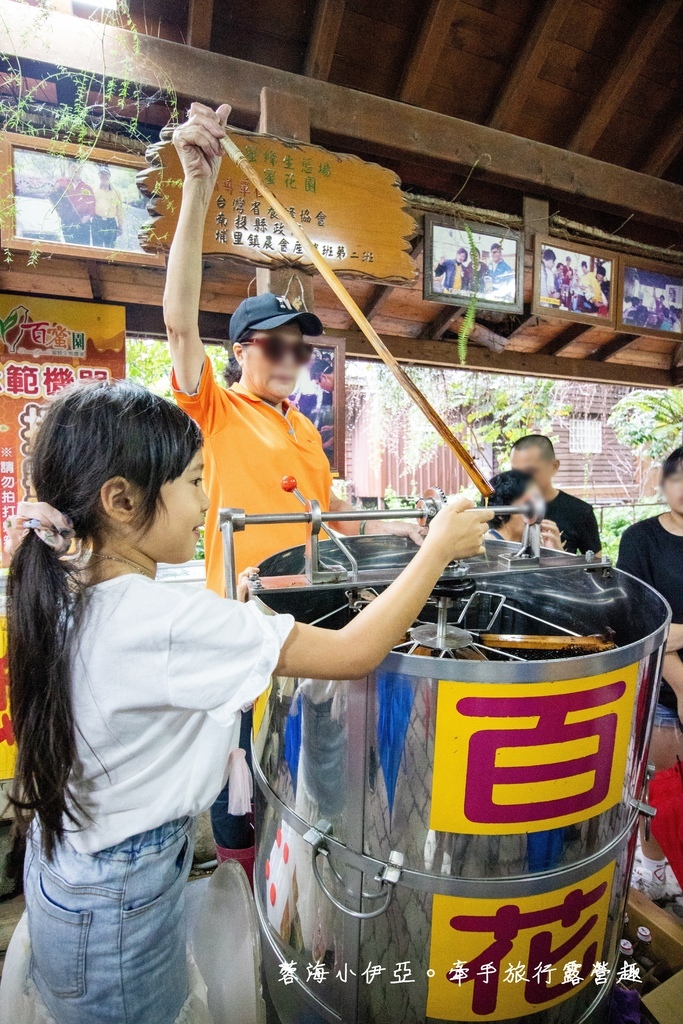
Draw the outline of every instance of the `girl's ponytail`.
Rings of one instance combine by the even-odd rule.
[[[8,577],[8,645],[11,713],[18,749],[14,788],[10,797],[19,821],[25,823],[36,813],[40,816],[47,856],[51,856],[55,842],[63,837],[65,821],[80,824],[86,816],[71,790],[71,776],[78,763],[70,685],[70,644],[74,615],[78,613],[80,587],[75,572],[31,529],[13,557]]]
[[[71,688],[72,657],[88,604],[83,565],[62,556],[40,537],[40,530],[29,529],[12,558],[8,582],[8,654],[11,712],[19,752],[11,797],[20,823],[38,815],[47,857],[68,830],[86,824],[88,817],[80,784],[79,734],[74,715]],[[107,529],[100,498],[101,487],[112,478],[120,476],[139,489],[142,499],[138,526],[143,532],[160,509],[162,486],[182,474],[204,442],[198,426],[175,405],[128,381],[91,383],[61,392],[48,408],[31,449],[31,473],[36,497],[70,520],[83,552],[99,541]]]

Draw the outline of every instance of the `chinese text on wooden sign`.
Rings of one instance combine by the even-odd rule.
[[[280,140],[273,137],[231,130],[230,136],[254,166],[262,180],[302,226],[335,271],[396,283],[413,282],[418,270],[410,256],[409,239],[417,233],[417,224],[406,206],[398,178],[392,171],[348,155],[337,155],[313,145]],[[203,240],[203,253],[229,256],[264,267],[295,266],[310,268],[311,264],[300,245],[246,177],[226,156],[222,161],[206,221]],[[144,228],[140,237],[142,247],[149,251],[170,247],[178,216],[183,173],[177,153],[167,137],[147,153],[152,166],[138,174],[138,185],[150,197],[149,208],[154,220],[151,225]]]

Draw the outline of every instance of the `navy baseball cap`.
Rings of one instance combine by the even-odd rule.
[[[244,299],[232,315],[230,322],[229,335],[231,341],[237,341],[249,331],[274,329],[288,323],[298,323],[303,334],[309,336],[320,336],[323,332],[323,325],[316,315],[307,311],[298,311],[286,297],[267,293]]]

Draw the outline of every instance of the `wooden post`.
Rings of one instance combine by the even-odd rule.
[[[523,211],[525,250],[533,253],[535,234],[548,235],[549,231],[549,205],[548,201],[528,196],[523,196]]]
[[[308,103],[300,97],[264,87],[260,93],[261,110],[258,131],[306,143],[310,141],[310,113]],[[302,293],[305,306],[310,310],[314,311],[314,292],[312,275],[287,268],[270,270],[266,268],[256,268],[257,294],[270,293],[287,296],[296,306],[296,301]],[[297,281],[301,286],[300,290]]]

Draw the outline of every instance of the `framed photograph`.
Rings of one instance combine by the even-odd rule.
[[[423,288],[424,299],[452,305],[466,306],[475,294],[479,308],[515,313],[523,311],[524,244],[522,231],[506,229],[493,225],[461,221],[426,213]],[[477,253],[477,267],[475,271],[472,250],[472,241]]]
[[[341,338],[323,337],[306,339],[315,346],[310,363],[301,370],[294,393],[290,397],[290,402],[311,421],[320,433],[324,450],[328,457],[333,475],[343,477],[345,472],[345,340]]]
[[[628,332],[682,339],[683,268],[671,265],[642,260],[622,254],[620,261],[617,324],[618,328]]]
[[[46,252],[151,265],[164,265],[164,255],[143,252],[138,237],[142,224],[149,220],[147,200],[137,188],[136,177],[139,171],[147,166],[143,157],[101,149],[90,149],[84,158],[85,147],[51,140],[4,133],[0,145],[0,198],[3,214],[0,224],[1,243],[3,248]]]
[[[555,317],[596,326],[616,327],[616,296],[615,280],[619,257],[615,253],[554,238],[537,237],[535,244],[533,295],[532,313],[544,317]]]

